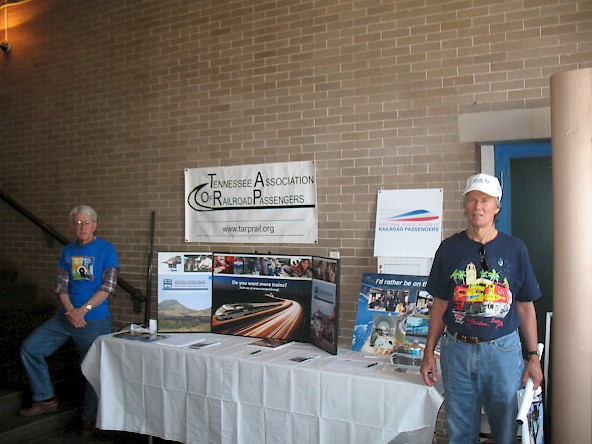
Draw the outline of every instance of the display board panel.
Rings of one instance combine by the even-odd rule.
[[[337,354],[338,336],[339,282],[339,260],[312,256],[312,263],[313,274],[312,287],[311,309],[310,324],[310,342],[319,348],[333,354]]]
[[[432,297],[425,289],[427,282],[427,276],[396,275],[390,274],[364,273],[362,277],[352,344],[352,350],[365,353],[388,354],[396,352],[421,356],[427,339],[430,312],[433,301]]]
[[[209,332],[211,328],[210,322],[212,301],[212,254],[201,252],[158,252],[158,332]]]
[[[311,267],[312,258],[308,256],[296,256],[214,253],[212,297],[212,332],[217,333],[253,337],[286,339],[309,343],[309,332],[312,272]]]

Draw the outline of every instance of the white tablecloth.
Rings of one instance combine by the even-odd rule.
[[[94,343],[82,365],[83,372],[96,389],[100,400],[97,426],[102,429],[129,431],[187,443],[237,444],[286,443],[302,444],[313,443],[431,443],[437,414],[443,399],[436,389],[425,386],[419,374],[395,372],[394,367],[383,358],[371,359],[355,352],[341,350],[337,356],[332,356],[309,344],[294,343],[277,350],[266,350],[252,354],[257,348],[248,345],[254,338],[226,336],[211,334],[192,334],[197,339],[215,339],[220,345],[200,350],[168,346],[158,342],[146,343],[105,336]],[[318,355],[318,358],[299,363],[292,361],[290,357]],[[371,362],[381,362],[376,366],[365,368]]]

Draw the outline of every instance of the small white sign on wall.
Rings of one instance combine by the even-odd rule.
[[[379,190],[378,195],[375,233],[374,256],[397,257],[412,257],[433,258],[442,238],[442,223],[443,189],[419,189],[417,190]]]

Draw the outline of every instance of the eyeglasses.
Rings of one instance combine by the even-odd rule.
[[[481,257],[480,263],[481,267],[484,271],[488,271],[489,269],[489,264],[488,266],[487,260],[485,256],[485,247],[486,246],[482,245],[479,250],[479,254]]]
[[[71,222],[74,227],[80,227],[85,226],[87,227],[95,223],[94,221],[87,221],[75,220]]]

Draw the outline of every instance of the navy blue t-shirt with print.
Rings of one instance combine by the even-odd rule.
[[[445,239],[437,250],[426,288],[431,295],[449,302],[447,309],[443,317],[444,322],[451,331],[490,340],[504,336],[516,330],[521,322],[514,301],[526,302],[535,301],[542,296],[524,243],[518,238],[499,232],[496,237],[485,245],[470,239],[465,230]]]

